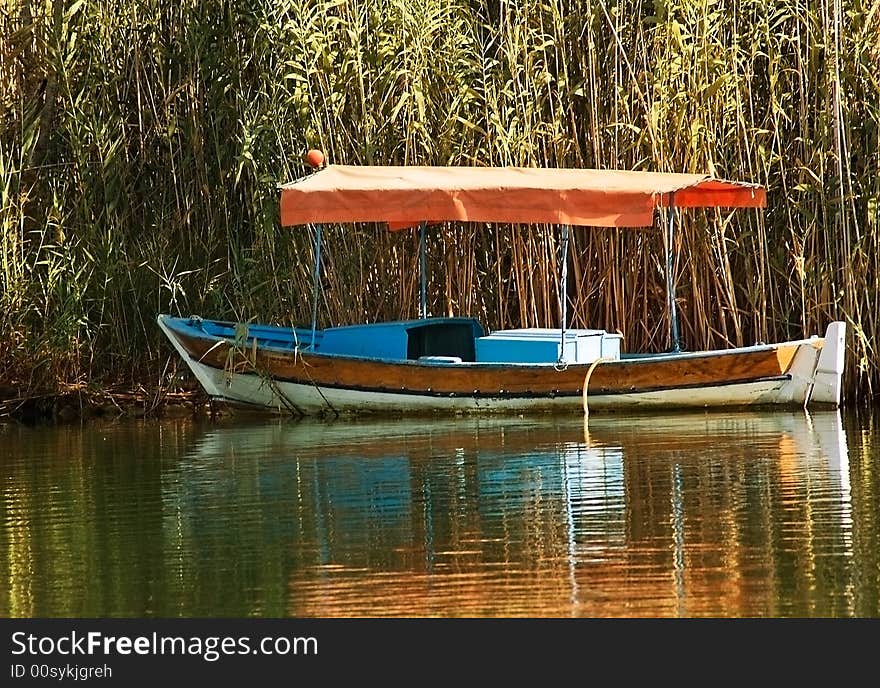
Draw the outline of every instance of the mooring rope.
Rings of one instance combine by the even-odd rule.
[[[585,376],[582,395],[583,397],[583,408],[585,417],[589,417],[588,398],[588,389],[589,381],[593,372],[598,365],[602,363],[608,362],[608,360],[600,357],[593,362],[589,368]]]
[[[339,412],[330,402],[324,394],[320,387],[312,377],[308,370],[311,364],[306,361],[304,357],[301,356],[302,367],[304,372],[312,385],[318,393],[328,408],[334,415],[337,419],[340,415]]]
[[[261,376],[264,380],[268,382],[270,388],[281,402],[291,414],[295,414],[300,417],[304,417],[305,413],[285,394],[276,381],[270,374],[265,377]]]

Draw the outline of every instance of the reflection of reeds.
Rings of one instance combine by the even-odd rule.
[[[152,318],[161,310],[302,324],[309,322],[310,236],[300,229],[278,230],[276,183],[305,174],[299,155],[308,147],[321,147],[333,163],[534,165],[700,171],[765,183],[770,191],[767,212],[685,212],[677,272],[684,343],[691,349],[772,340],[818,332],[833,317],[849,321],[848,397],[868,400],[880,383],[877,346],[880,283],[877,7],[851,0],[777,5],[754,0],[643,2],[408,0],[287,0],[250,11],[213,3],[129,2],[49,4],[11,0],[0,14],[0,301],[0,361],[9,383],[76,383],[107,376],[141,378],[169,355]],[[554,234],[506,227],[484,232],[449,226],[431,231],[429,311],[473,314],[491,327],[558,322]],[[570,287],[572,323],[623,331],[629,350],[667,347],[660,232],[583,230],[574,233]],[[324,324],[416,315],[418,300],[416,236],[360,228],[327,228]]]

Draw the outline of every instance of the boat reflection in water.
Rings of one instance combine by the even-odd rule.
[[[288,423],[211,428],[176,467],[180,474],[164,493],[166,519],[188,511],[193,533],[169,522],[167,532],[180,534],[180,549],[192,550],[200,528],[212,519],[201,511],[231,502],[244,518],[260,519],[259,544],[234,535],[248,525],[225,513],[227,532],[243,549],[263,554],[262,564],[285,580],[271,595],[291,616],[478,616],[861,615],[851,584],[871,562],[859,562],[853,552],[853,516],[846,442],[838,411],[824,413],[706,414],[578,419],[465,418],[439,421]],[[245,490],[249,497],[230,499],[229,490]]]

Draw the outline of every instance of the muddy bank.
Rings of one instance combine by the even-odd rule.
[[[65,423],[100,418],[126,417],[131,418],[212,418],[224,413],[201,389],[192,389],[169,391],[152,391],[146,390],[126,391],[106,390],[98,391],[78,389],[38,394],[19,393],[9,388],[0,391],[0,423],[5,421],[31,423],[46,422]]]

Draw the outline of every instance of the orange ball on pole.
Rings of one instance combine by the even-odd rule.
[[[322,166],[325,160],[323,152],[317,149],[311,149],[306,153],[305,160],[311,167],[316,169]]]

